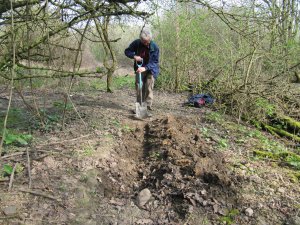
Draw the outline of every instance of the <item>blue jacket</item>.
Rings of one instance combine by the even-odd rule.
[[[154,41],[151,41],[150,44],[149,57],[149,61],[147,65],[145,65],[146,70],[151,72],[155,79],[158,77],[159,71],[159,49],[157,45]],[[133,59],[135,55],[139,55],[139,49],[142,44],[139,38],[130,44],[128,48],[125,49],[125,55],[128,57]],[[134,69],[137,70],[137,68],[135,64],[134,65]]]

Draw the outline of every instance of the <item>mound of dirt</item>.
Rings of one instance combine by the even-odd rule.
[[[139,160],[137,167],[138,176],[137,181],[138,184],[134,191],[137,200],[136,204],[142,208],[150,211],[155,215],[152,219],[157,224],[180,224],[188,218],[192,214],[194,210],[202,210],[211,211],[213,216],[216,213],[225,215],[226,211],[231,210],[237,203],[234,179],[227,168],[221,153],[215,151],[211,145],[208,145],[198,130],[191,128],[189,123],[181,118],[169,115],[146,124],[144,129],[136,129],[127,139],[125,146],[136,147],[136,152],[143,151],[143,154]],[[139,193],[147,188],[151,193],[151,198],[143,205],[139,205]],[[133,146],[132,143],[140,142],[139,146]]]

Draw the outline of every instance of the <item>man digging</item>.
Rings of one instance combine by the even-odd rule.
[[[155,79],[158,77],[159,71],[159,49],[156,43],[152,39],[152,34],[150,30],[146,28],[143,28],[140,34],[140,39],[137,39],[130,44],[128,48],[125,49],[125,55],[130,58],[134,60],[134,69],[136,76],[135,83],[137,95],[137,103],[143,102],[147,102],[147,109],[151,111],[153,109],[152,105],[153,101],[153,91]],[[142,91],[139,90],[139,73],[141,73],[142,85]]]

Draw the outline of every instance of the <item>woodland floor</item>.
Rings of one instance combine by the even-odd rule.
[[[286,143],[250,126],[239,124],[227,117],[216,112],[211,108],[205,107],[200,109],[181,106],[187,99],[187,94],[173,94],[156,91],[153,116],[143,121],[134,119],[131,111],[134,107],[135,98],[134,89],[124,88],[111,93],[92,90],[78,91],[71,97],[82,119],[70,108],[68,112],[65,130],[61,131],[60,126],[53,117],[62,111],[57,100],[63,96],[51,89],[45,90],[35,96],[47,96],[45,107],[52,117],[52,122],[42,129],[32,126],[30,116],[22,118],[23,128],[19,131],[32,132],[33,141],[28,146],[5,146],[5,151],[0,158],[0,166],[7,164],[13,166],[18,163],[18,169],[14,177],[12,190],[8,192],[10,175],[0,177],[0,224],[24,224],[28,225],[43,224],[121,225],[142,224],[176,224],[180,225],[223,224],[251,224],[255,225],[284,224],[300,224],[300,185],[295,176],[296,171],[271,159],[260,159],[253,155],[253,150],[265,148],[283,148]],[[15,95],[12,108],[22,109],[22,100]],[[30,157],[30,177],[28,172],[27,149]],[[10,124],[10,129],[20,129],[15,125]],[[29,176],[32,184],[29,190]],[[295,152],[300,150],[290,149]]]

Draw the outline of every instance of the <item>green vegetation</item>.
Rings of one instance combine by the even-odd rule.
[[[211,120],[209,121],[215,122],[219,124],[220,124],[224,122],[224,118],[223,117],[220,113],[216,112],[210,112],[210,113],[206,115],[206,119]]]
[[[1,167],[0,170],[1,168],[0,173],[0,177],[4,177],[9,176],[13,173],[13,167],[9,164],[4,164],[2,169]],[[15,166],[15,174],[20,174],[24,169],[24,167],[19,163],[18,162]]]
[[[87,183],[87,182],[89,178],[87,174],[81,174],[80,179],[79,177],[79,181],[83,183]]]
[[[102,90],[103,92],[106,88],[106,82],[102,80],[98,79],[94,79],[96,80],[92,80],[90,83],[91,88],[98,91]]]
[[[29,143],[32,139],[33,138],[32,135],[28,134],[26,134],[14,133],[8,130],[7,129],[4,135],[4,144],[9,145],[13,144],[16,145],[22,145],[20,146],[28,145]]]
[[[256,149],[252,150],[253,152],[254,159],[268,159],[276,162],[281,166],[287,166],[291,168],[296,170],[300,170],[300,158],[299,153],[290,151],[284,144],[282,144],[275,140],[273,140],[266,136],[261,130],[255,129],[247,130],[244,126],[233,123],[228,122],[225,124],[225,128],[229,129],[238,136],[236,138],[236,142],[243,145],[251,141],[251,146],[255,146]],[[227,147],[227,143],[226,139],[221,139],[217,142],[220,149]],[[210,114],[210,120],[215,121],[220,121],[218,114]],[[296,180],[298,179],[297,176],[292,175],[293,179]]]
[[[99,79],[90,79],[92,80],[77,82],[79,83],[74,86],[73,90],[78,91],[85,91],[89,90],[98,91],[106,91],[107,86],[106,81],[107,80]],[[116,76],[118,77],[113,77],[112,82],[112,88],[116,90],[122,89],[125,88],[132,88],[132,90],[135,86],[135,78],[132,76]]]
[[[155,83],[156,88],[172,92],[180,92],[189,90],[192,84],[194,92],[209,93],[216,98],[215,108],[240,120],[253,121],[257,127],[263,127],[271,133],[300,142],[299,123],[297,116],[299,109],[298,90],[290,84],[292,77],[298,77],[299,33],[298,25],[299,15],[293,12],[297,11],[297,5],[294,0],[288,5],[276,1],[254,4],[250,1],[243,1],[238,7],[232,3],[223,8],[210,1],[196,1],[174,2],[174,7],[168,7],[171,2],[161,3],[156,7],[149,2],[149,8],[151,16],[148,20],[154,34],[154,40],[160,47],[160,75]],[[1,48],[3,53],[0,57],[0,69],[1,79],[9,81],[10,67],[14,69],[16,88],[29,109],[34,109],[31,117],[38,117],[39,106],[32,101],[38,94],[37,90],[53,88],[66,93],[71,80],[74,84],[72,91],[110,91],[126,88],[134,88],[134,76],[112,76],[118,67],[132,66],[132,60],[124,56],[124,50],[130,42],[137,38],[141,27],[122,20],[117,23],[112,22],[110,15],[110,7],[117,9],[117,14],[121,17],[126,7],[117,7],[118,1],[107,1],[108,7],[98,9],[99,14],[92,14],[87,10],[93,2],[89,3],[82,1],[76,7],[74,16],[79,19],[66,24],[46,10],[42,11],[39,4],[34,4],[35,10],[29,13],[32,20],[25,21],[18,19],[27,16],[20,5],[20,15],[16,16],[15,22],[25,29],[15,30],[16,56],[22,55],[12,67],[13,60],[10,47],[13,43],[6,43],[10,36],[7,18],[3,18]],[[52,112],[48,115],[43,114],[40,122],[46,124],[43,129],[48,130],[61,119],[56,113]],[[12,116],[9,116],[8,127],[13,126],[14,122],[18,122],[18,111],[12,112]],[[70,9],[75,6],[68,4],[51,4],[51,10],[66,8]],[[213,113],[207,118],[221,124],[222,116]],[[39,10],[46,19],[43,24],[38,23],[38,17],[34,12]],[[57,101],[52,104],[58,111],[64,108],[63,102]],[[68,28],[77,27],[78,23],[83,26],[76,33],[69,32]],[[156,10],[161,7],[167,7],[162,16],[157,16]],[[132,10],[130,14],[140,17],[142,13]],[[43,48],[41,55],[31,56],[31,52],[38,52]],[[53,31],[50,36],[44,32],[49,29]],[[71,110],[72,106],[67,104],[66,109]],[[48,99],[44,99],[44,104],[48,104]],[[8,13],[7,9],[3,9],[3,13]],[[67,17],[68,12],[73,10],[64,11]],[[279,90],[289,90],[282,93]],[[251,26],[246,25],[251,21]],[[264,33],[263,37],[258,35]],[[71,77],[75,79],[65,79]]]
[[[226,149],[228,146],[228,140],[224,139],[220,139],[218,142],[218,145],[220,149]]]
[[[194,9],[192,4],[178,3],[161,18],[155,18],[152,26],[159,31],[156,39],[162,49],[161,59],[162,71],[156,85],[164,90],[183,91],[192,84],[196,93],[211,93],[216,99],[215,107],[239,119],[247,121],[255,121],[256,126],[262,128],[261,122],[271,125],[273,120],[278,118],[287,123],[292,120],[294,125],[299,123],[296,116],[287,120],[285,115],[297,115],[299,111],[299,100],[297,96],[298,90],[289,84],[292,73],[288,71],[289,65],[298,65],[296,59],[299,52],[298,26],[295,35],[288,31],[287,26],[288,21],[297,21],[299,16],[287,15],[285,19],[278,24],[274,25],[271,20],[262,22],[262,18],[267,9],[269,17],[275,18],[289,10],[294,11],[296,6],[278,2],[270,4],[264,3],[258,6],[249,2],[241,3],[238,9],[233,5],[226,10],[213,5],[210,1],[204,2],[198,1],[203,8]],[[226,16],[221,20],[217,19],[219,12],[225,12],[229,15],[239,15],[247,21],[252,21],[252,26],[244,26],[244,21]],[[290,138],[299,142],[299,134],[292,133],[291,135],[283,131],[276,131],[268,129],[271,133]],[[282,33],[272,30],[276,27],[282,27],[286,28]],[[264,38],[260,39],[255,35],[260,32],[265,33]],[[262,30],[262,23],[272,29]],[[217,122],[217,118],[211,116],[211,120]],[[280,90],[290,90],[281,94]],[[186,56],[192,54],[192,58]],[[295,108],[289,107],[295,104]],[[287,125],[291,128],[296,126]]]
[[[162,157],[161,153],[156,151],[152,151],[150,155],[149,154],[150,159],[154,160],[158,160],[162,159]]]
[[[255,105],[257,106],[257,110],[264,115],[271,116],[273,116],[275,112],[275,107],[272,103],[271,105],[267,99],[259,98],[257,99],[256,100]]]
[[[53,104],[53,106],[60,110],[64,110],[65,108],[65,103],[62,101],[54,101]],[[67,103],[66,106],[66,110],[68,111],[72,110],[73,107],[71,103]]]
[[[132,132],[134,129],[128,125],[126,123],[124,126],[123,124],[122,130],[125,132]]]
[[[233,209],[229,211],[226,215],[221,217],[220,220],[220,222],[224,223],[229,225],[234,223],[234,220],[236,216],[240,214],[239,210],[237,209]]]
[[[88,146],[86,146],[83,150],[83,151],[82,155],[85,156],[92,156],[94,152],[94,149],[92,147]]]
[[[272,126],[268,125],[264,125],[265,129],[269,131],[272,134],[276,136],[278,136],[278,135],[282,137],[288,138],[296,141],[300,143],[300,136],[295,134],[290,133],[282,128],[283,127],[279,128]]]
[[[117,127],[121,127],[121,125],[120,121],[116,119],[112,119],[110,123],[114,126]]]
[[[29,117],[28,112],[24,111],[26,110],[15,108],[11,108],[8,115],[7,128],[17,128],[22,129],[26,128],[29,124]],[[0,112],[0,126],[3,127],[5,115],[6,112]]]
[[[282,116],[280,119],[289,127],[295,131],[300,131],[300,122],[290,117],[286,116]]]
[[[289,171],[288,174],[288,175],[292,182],[296,183],[300,181],[300,172],[296,171],[297,172],[293,171]]]
[[[135,88],[135,78],[132,76],[117,76],[119,77],[114,77],[113,82],[113,87],[116,89],[121,89],[126,87],[129,88]]]
[[[3,167],[3,171],[1,172],[3,172],[3,176],[7,176],[11,175],[13,171],[13,167],[7,164],[6,163]]]
[[[53,130],[56,128],[61,128],[60,124],[58,123],[60,122],[62,118],[62,114],[61,114],[63,106],[61,106],[59,110],[61,112],[59,113],[55,111],[53,112],[49,112],[45,110],[40,110],[41,116],[41,121],[36,120],[32,122],[31,127],[31,128],[35,130],[39,130],[44,132],[48,132]]]
[[[289,151],[279,152],[271,152],[258,150],[254,150],[253,152],[255,157],[263,159],[267,159],[274,160],[278,161],[280,164],[284,163],[284,164],[289,166],[295,169],[300,170],[300,156],[295,153]]]
[[[210,138],[210,130],[209,129],[205,127],[201,127],[200,130],[204,137],[208,138],[209,136]]]

